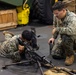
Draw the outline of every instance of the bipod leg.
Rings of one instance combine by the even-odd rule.
[[[9,66],[20,64],[26,63],[30,63],[32,61],[28,60],[26,60],[24,61],[16,62],[16,63],[4,64],[2,68],[3,69],[5,69]]]
[[[37,63],[39,68],[41,72],[41,75],[44,75],[41,65],[41,64],[37,59]]]

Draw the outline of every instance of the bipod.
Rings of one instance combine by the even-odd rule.
[[[44,75],[41,65],[41,64],[38,60],[34,63],[36,63],[38,67],[37,70],[39,67],[41,74],[42,75]]]
[[[30,64],[31,60],[24,60],[26,61],[14,62],[16,63],[4,64],[2,67],[2,69],[7,69],[8,66],[17,65],[25,63],[27,65],[26,63],[28,63],[28,66]]]

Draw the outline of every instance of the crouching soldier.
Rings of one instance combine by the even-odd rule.
[[[52,42],[52,45],[54,43],[56,38],[57,38],[58,35],[60,35],[60,41],[56,44],[54,46],[51,52],[51,53],[54,59],[55,58],[63,58],[64,55],[65,57],[65,65],[72,65],[74,61],[74,50],[73,52],[74,49],[76,37],[76,13],[75,15],[72,11],[71,13],[67,8],[66,10],[66,3],[61,1],[59,1],[55,3],[52,8],[53,10],[54,15],[60,20],[61,20],[62,24],[59,25],[61,26],[54,27],[52,31],[52,35],[53,34],[52,38],[49,39],[48,43]]]

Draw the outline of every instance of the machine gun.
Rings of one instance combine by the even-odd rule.
[[[63,71],[69,74],[70,75],[76,75],[76,70],[71,69],[73,70],[63,67],[58,67],[52,64],[52,61],[47,60],[47,59],[42,53],[37,50],[38,51],[35,50],[34,52],[33,48],[32,50],[28,44],[26,44],[26,48],[27,48],[25,52],[26,56],[27,57],[29,57],[27,59],[31,60],[31,63],[35,64],[35,62],[38,66],[41,72],[41,75],[44,75],[44,73],[42,69],[42,66],[49,68],[47,69],[52,69],[52,68],[57,71],[59,71],[57,72]]]
[[[28,63],[33,64],[37,64],[37,65],[39,68],[41,72],[41,75],[45,75],[43,74],[42,65],[49,67],[49,66],[52,67],[53,67],[53,66],[52,62],[47,60],[45,56],[42,56],[44,55],[40,53],[39,50],[33,50],[32,46],[31,48],[30,45],[28,43],[24,43],[25,47],[26,51],[25,49],[25,54],[26,60],[14,63],[8,64],[3,66],[2,68],[5,69],[9,66],[19,64],[21,64],[26,63],[24,64]],[[50,66],[47,65],[48,63],[49,65]]]

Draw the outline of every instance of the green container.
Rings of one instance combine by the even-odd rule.
[[[0,0],[0,2],[3,2],[9,4],[16,6],[21,6],[23,4],[24,0]]]
[[[10,5],[17,6],[22,6],[25,1],[26,0],[0,0],[0,4],[2,2]],[[31,9],[32,5],[33,0],[27,0],[27,3]]]

